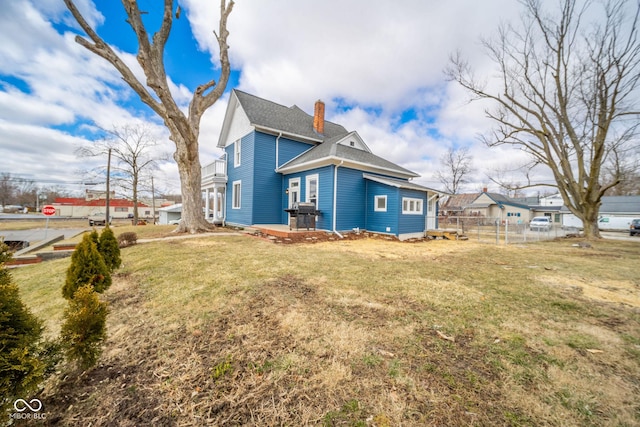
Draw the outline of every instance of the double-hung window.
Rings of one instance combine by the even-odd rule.
[[[237,140],[234,144],[234,167],[237,167],[241,165],[241,140]]]
[[[232,184],[232,209],[240,209],[241,207],[241,181],[234,181]]]

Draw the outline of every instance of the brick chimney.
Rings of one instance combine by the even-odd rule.
[[[314,115],[313,127],[316,132],[320,134],[324,134],[324,122],[325,104],[321,100],[317,100],[315,104]]]
[[[488,188],[487,187],[483,187],[482,190],[485,194],[488,190]]]

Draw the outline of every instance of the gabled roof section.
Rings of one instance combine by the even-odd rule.
[[[434,193],[443,194],[441,191],[422,186],[405,180],[385,177],[363,173],[363,178],[397,188],[400,188]]]
[[[311,148],[300,155],[279,167],[276,172],[285,173],[292,173],[316,168],[328,165],[339,165],[339,164],[359,170],[384,174],[406,179],[410,178],[419,177],[419,175],[411,171],[384,159],[368,151],[340,143],[351,138],[362,140],[355,131],[345,135],[339,136],[326,140],[321,144]]]
[[[219,140],[218,147],[224,147],[231,127],[231,123],[238,107],[242,109],[252,127],[267,133],[277,134],[281,133],[289,137],[320,143],[329,138],[349,133],[343,126],[328,121],[324,121],[324,134],[318,134],[313,127],[313,115],[309,115],[295,105],[289,107],[234,89],[231,94]]]
[[[441,210],[445,211],[464,211],[464,209],[473,203],[478,197],[478,193],[467,193],[463,194],[457,194],[449,195],[446,201],[441,206]]]
[[[505,205],[525,209],[530,209],[530,206],[515,201],[506,196],[497,193],[482,192],[476,199],[472,204],[477,207],[481,207],[482,206],[476,203],[477,199],[484,195],[491,199],[493,202],[499,206]]]

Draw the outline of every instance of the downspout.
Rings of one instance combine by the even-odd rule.
[[[275,168],[277,172],[277,170],[279,166],[279,139],[281,138],[282,134],[282,132],[280,132],[276,139],[275,150]]]
[[[333,210],[332,227],[332,231],[342,239],[343,237],[336,229],[337,206],[337,172],[339,167],[343,165],[344,161],[345,160],[341,160],[340,164],[335,166],[334,170],[333,203]]]

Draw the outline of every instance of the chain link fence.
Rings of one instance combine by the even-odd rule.
[[[468,239],[486,243],[505,244],[523,243],[547,240],[551,240],[560,237],[565,237],[570,234],[576,234],[579,230],[572,228],[564,228],[559,224],[553,224],[548,228],[537,228],[531,229],[528,223],[521,220],[484,217],[478,216],[440,216],[438,219],[438,227],[439,231],[446,231],[457,232],[458,236],[464,236]]]

